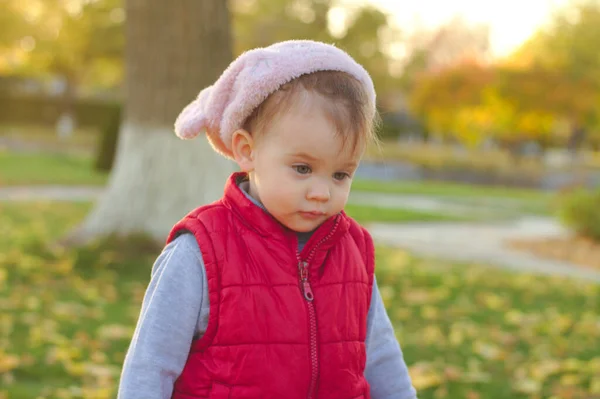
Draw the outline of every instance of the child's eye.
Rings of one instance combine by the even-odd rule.
[[[342,172],[337,172],[333,174],[334,179],[341,181],[347,178],[350,178],[350,176],[348,173]]]
[[[300,174],[307,174],[311,172],[311,168],[309,166],[305,165],[294,165],[293,168]]]

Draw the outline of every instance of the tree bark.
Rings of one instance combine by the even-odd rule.
[[[227,0],[126,0],[126,80],[124,118],[120,134],[115,163],[106,191],[81,226],[72,233],[71,240],[77,243],[85,243],[94,238],[111,234],[124,235],[135,233],[145,233],[157,240],[164,240],[173,224],[193,208],[217,199],[222,193],[225,180],[234,168],[233,163],[214,152],[204,137],[184,142],[174,135],[173,126],[175,119],[184,106],[194,99],[200,90],[214,82],[232,60],[230,25]]]

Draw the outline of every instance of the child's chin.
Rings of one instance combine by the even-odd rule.
[[[319,223],[301,223],[295,222],[297,223],[283,223],[287,228],[298,233],[306,233],[310,232],[314,230],[318,227]]]
[[[294,230],[299,233],[307,233],[315,231],[324,221],[325,220],[320,220],[313,223],[300,223],[292,230]]]

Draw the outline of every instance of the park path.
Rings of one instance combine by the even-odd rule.
[[[511,239],[539,238],[564,236],[569,233],[553,219],[545,217],[522,216],[504,220],[468,222],[438,222],[393,224],[371,223],[367,227],[377,242],[391,246],[406,249],[422,256],[449,260],[480,263],[516,271],[563,276],[583,279],[600,283],[600,271],[584,268],[570,263],[544,259],[528,253],[508,248],[505,242]],[[500,210],[495,207],[475,207],[454,202],[438,197],[415,195],[360,193],[351,194],[350,203],[365,204],[422,211],[441,212],[457,215],[465,215],[479,212],[483,214]],[[63,201],[89,201],[98,198],[103,192],[102,187],[90,186],[34,186],[30,187],[0,187],[0,201],[58,200]]]
[[[47,186],[22,186],[0,187],[0,201],[30,201],[34,200],[69,201],[92,201],[98,198],[104,191],[103,187],[95,186],[55,186],[49,185]]]
[[[408,250],[416,254],[428,257],[463,262],[474,262],[491,266],[496,266],[515,271],[577,278],[600,283],[600,271],[585,268],[571,263],[546,259],[527,252],[515,250],[507,246],[506,241],[516,239],[533,239],[565,236],[569,233],[551,218],[531,217],[524,217],[516,220],[497,222],[459,222],[437,223],[414,223],[398,225],[391,225],[375,223],[367,226],[375,241],[379,243]]]

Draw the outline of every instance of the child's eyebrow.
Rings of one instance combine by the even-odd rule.
[[[350,161],[342,165],[345,167],[352,168],[356,168],[358,166],[358,162],[354,161]]]
[[[319,161],[319,159],[305,152],[299,152],[297,153],[293,153],[289,154],[291,158],[292,157],[297,158],[302,158],[308,160],[308,161],[317,162]]]
[[[311,155],[309,153],[303,152],[299,152],[297,153],[289,153],[288,156],[292,158],[299,158],[303,159],[312,163],[317,163],[321,162],[321,159]],[[357,168],[358,164],[358,162],[354,160],[346,162],[340,166],[342,166],[342,168],[349,168],[353,169]]]

